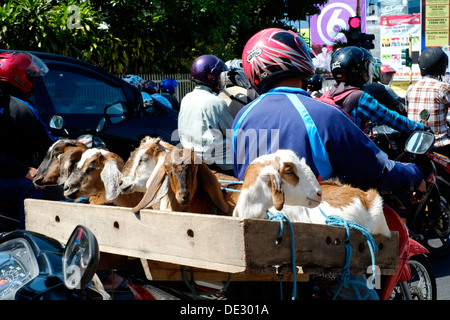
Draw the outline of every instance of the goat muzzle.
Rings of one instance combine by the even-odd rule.
[[[64,196],[71,199],[76,199],[79,192],[80,188],[76,187],[66,186],[64,186]]]
[[[178,192],[176,197],[179,204],[181,205],[185,205],[189,204],[190,200],[191,200],[190,193],[191,192],[185,191],[182,191]]]

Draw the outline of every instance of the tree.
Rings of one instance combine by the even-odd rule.
[[[92,62],[116,74],[137,73],[187,73],[195,58],[202,54],[215,54],[224,61],[235,58],[240,58],[246,41],[256,32],[266,27],[277,27],[289,29],[288,21],[302,19],[317,12],[317,5],[325,3],[325,0],[218,0],[158,0],[146,1],[124,0],[112,0],[107,2],[99,0],[10,0],[0,8],[0,44],[3,48],[42,51],[66,55]]]

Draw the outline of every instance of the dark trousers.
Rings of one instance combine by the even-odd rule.
[[[0,177],[0,201],[8,203],[17,208],[19,216],[20,221],[19,226],[20,229],[25,229],[25,218],[24,201],[26,198],[43,199],[43,191],[39,189],[36,189],[32,182],[25,178],[6,178]]]

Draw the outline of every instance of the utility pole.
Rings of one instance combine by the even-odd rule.
[[[410,68],[409,72],[410,76],[410,86],[412,83],[412,35],[409,35],[409,49],[410,61],[411,59],[410,64]]]

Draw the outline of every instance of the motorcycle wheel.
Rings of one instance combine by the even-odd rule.
[[[411,279],[403,283],[399,282],[393,291],[390,300],[437,300],[437,290],[436,279],[430,263],[428,259],[425,255],[415,255],[410,258],[409,263],[411,271]]]
[[[421,242],[429,251],[431,256],[442,257],[450,254],[450,209],[448,203],[444,197],[440,195],[439,199],[439,203],[428,203],[429,211],[422,212],[420,220],[416,222],[415,226],[412,230],[423,235],[425,239]],[[440,214],[435,216],[434,212],[438,212]]]

